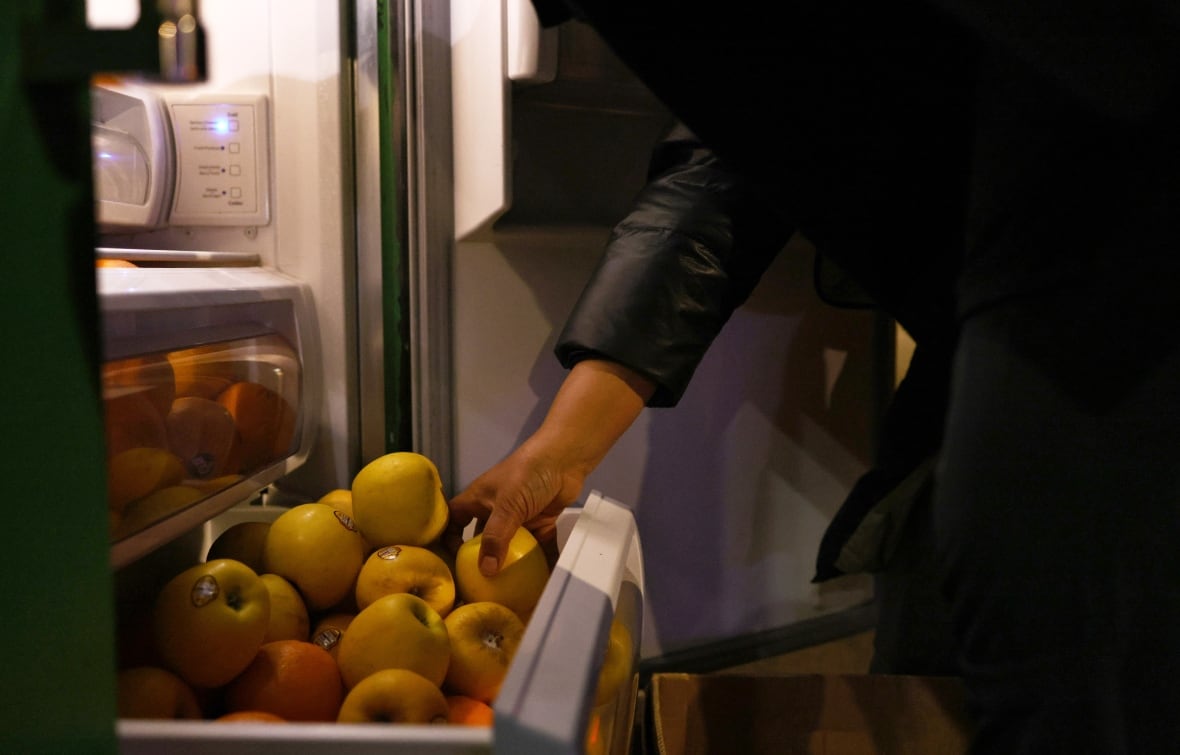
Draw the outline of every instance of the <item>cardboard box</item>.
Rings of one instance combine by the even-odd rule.
[[[759,753],[823,755],[955,755],[967,752],[970,734],[961,682],[952,678],[888,675],[804,674],[783,676],[661,673],[652,675],[650,687],[649,738],[653,750],[660,755],[689,755],[699,753]]]

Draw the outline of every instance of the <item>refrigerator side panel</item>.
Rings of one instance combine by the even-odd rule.
[[[350,31],[341,4],[299,0],[271,3],[270,20],[274,125],[275,267],[311,286],[320,330],[322,390],[320,435],[305,464],[281,484],[296,497],[313,500],[332,488],[348,487],[357,468],[359,455],[355,267],[355,240],[352,159],[352,80],[344,52]]]

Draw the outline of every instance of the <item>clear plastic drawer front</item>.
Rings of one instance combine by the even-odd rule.
[[[301,402],[301,365],[295,349],[282,337],[273,332],[108,361],[101,371],[108,466],[108,500],[112,537],[117,541],[255,474],[295,452]]]

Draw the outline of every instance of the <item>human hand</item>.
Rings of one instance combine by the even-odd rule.
[[[576,501],[588,475],[638,415],[655,389],[655,384],[620,364],[598,359],[587,359],[576,364],[563,382],[540,428],[508,456],[476,479],[467,488],[449,501],[450,520],[442,542],[454,553],[462,543],[462,531],[475,519],[483,525],[478,567],[485,576],[493,576],[503,562],[510,540],[520,526],[530,529],[552,560],[555,553],[555,529],[557,517],[564,508]]]
[[[486,576],[494,575],[503,561],[510,541],[518,528],[523,526],[530,530],[548,554],[552,556],[557,518],[563,509],[576,501],[585,479],[577,470],[563,467],[560,462],[531,448],[527,442],[506,458],[482,474],[464,490],[449,501],[451,518],[443,537],[444,546],[455,553],[462,541],[462,533],[473,519],[478,521],[482,538],[479,560],[480,571]]]

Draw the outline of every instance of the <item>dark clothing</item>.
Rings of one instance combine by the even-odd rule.
[[[775,212],[755,186],[731,170],[687,130],[679,126],[655,149],[647,181],[628,215],[614,227],[603,258],[559,336],[556,351],[566,368],[590,353],[602,354],[639,372],[657,384],[650,406],[673,406],[679,401],[702,357],[729,317],[748,297],[762,275],[795,230],[793,223]]]
[[[746,299],[795,228],[769,207],[758,188],[734,171],[683,127],[678,127],[655,149],[648,181],[625,218],[614,227],[603,257],[557,339],[556,354],[566,368],[589,356],[601,356],[628,366],[657,383],[649,406],[673,406],[679,401],[701,359],[732,314]],[[820,543],[815,582],[849,573],[878,570],[880,566],[845,568],[838,564],[843,548],[869,512],[937,451],[944,421],[952,346],[949,340],[926,338],[919,341],[910,368],[885,413],[876,463],[856,484]],[[941,293],[954,288],[952,275],[939,280],[928,271],[922,285]],[[911,317],[910,322],[923,332],[937,332],[944,326]],[[949,324],[955,315],[949,304],[940,315]]]
[[[1009,300],[967,319],[962,332],[947,432],[937,474],[935,534],[949,579],[953,621],[962,651],[963,672],[979,731],[979,752],[1013,754],[1069,753],[1116,755],[1175,752],[1180,730],[1175,711],[1180,709],[1180,560],[1176,557],[1180,534],[1180,343],[1180,309],[1176,297],[1126,303],[1124,284],[1116,283]],[[1125,374],[1103,356],[1126,353],[1129,365],[1147,356],[1136,351],[1151,352],[1151,368]],[[1084,354],[1092,354],[1088,365],[1062,369]],[[1100,407],[1082,397],[1100,396]]]
[[[1180,311],[1175,293],[1180,287],[1180,43],[1180,7],[1169,1],[932,0],[926,3],[799,2],[777,7],[787,18],[774,25],[718,6],[701,15],[669,2],[570,0],[568,7],[593,27],[672,112],[798,223],[800,229],[923,343],[956,341],[947,416],[932,489],[933,568],[945,582],[972,712],[979,727],[974,750],[985,753],[1140,753],[1172,751],[1180,737],[1180,644],[1180,515]],[[956,293],[914,283],[945,280],[961,266]],[[938,317],[958,293],[959,329]],[[905,318],[940,326],[934,333],[911,330]],[[913,271],[941,271],[914,280]]]
[[[706,13],[674,2],[592,2],[569,2],[574,15],[590,24],[672,113],[737,171],[784,223],[794,227],[858,283],[918,341],[953,341],[954,292],[940,283],[955,275],[960,264],[967,188],[974,46],[965,32],[919,2],[863,3],[844,0],[814,0],[777,5],[775,23],[710,6]],[[546,20],[562,18],[562,8],[543,0],[537,4]]]
[[[981,68],[978,141],[965,271],[960,286],[965,316],[935,497],[935,537],[944,566],[965,678],[979,729],[979,751],[991,753],[1139,753],[1175,751],[1180,729],[1173,712],[1180,703],[1180,563],[1174,555],[1180,540],[1180,472],[1175,461],[1180,450],[1180,280],[1180,124],[1175,99],[1159,98],[1149,114],[1096,113],[1089,103],[1035,75],[1022,60],[993,55]]]
[[[685,128],[676,129],[653,153],[648,181],[627,217],[614,227],[601,263],[576,304],[557,343],[557,355],[566,368],[591,355],[623,363],[657,383],[650,406],[675,406],[704,354],[736,308],[744,302],[768,266],[796,229],[818,236],[817,281],[820,295],[839,304],[848,299],[824,272],[838,268],[859,285],[858,303],[878,306],[902,324],[917,342],[913,365],[888,408],[877,441],[878,459],[851,491],[818,546],[815,582],[848,573],[885,570],[884,560],[851,565],[840,562],[843,549],[871,511],[937,451],[941,436],[955,327],[954,283],[958,268],[964,197],[947,184],[966,189],[967,136],[949,125],[964,122],[965,95],[951,91],[950,73],[908,79],[897,69],[889,92],[865,103],[849,103],[845,117],[830,117],[803,104],[801,116],[784,115],[780,135],[766,149],[772,162],[783,152],[802,162],[811,150],[790,133],[800,128],[824,132],[832,151],[844,140],[873,156],[866,168],[848,160],[847,184],[834,181],[814,164],[811,173],[784,175],[779,184],[796,186],[805,193],[831,191],[841,194],[839,211],[800,201],[801,213],[747,173],[737,172]],[[899,673],[953,673],[946,645],[911,639],[911,626],[896,625],[880,634],[878,670]],[[899,105],[882,137],[897,147],[893,152],[859,136],[860,126],[893,97],[922,106]],[[946,613],[940,600],[939,605],[884,609],[884,615],[902,617]],[[866,185],[887,182],[889,201],[868,201]],[[887,525],[896,536],[904,522],[904,512],[892,512]],[[923,636],[947,632],[946,620],[922,627]],[[814,97],[828,97],[817,82],[810,85]],[[937,589],[930,584],[920,592],[937,600]],[[870,45],[857,54],[870,57],[875,49]],[[914,594],[889,589],[889,596]],[[934,135],[937,122],[948,127]]]

